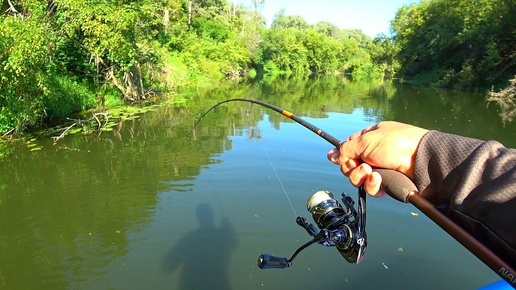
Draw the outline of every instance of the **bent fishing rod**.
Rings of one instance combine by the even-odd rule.
[[[359,263],[364,256],[367,245],[367,236],[365,231],[366,219],[366,205],[365,201],[366,193],[362,186],[358,188],[358,204],[355,210],[353,199],[346,194],[342,194],[342,204],[336,200],[331,192],[325,191],[318,191],[309,198],[307,204],[307,209],[311,214],[318,228],[311,224],[303,217],[296,217],[296,223],[305,229],[313,239],[306,243],[296,250],[290,259],[264,254],[259,257],[258,265],[261,269],[290,267],[294,258],[303,250],[314,243],[318,243],[324,246],[331,247],[335,246],[341,255],[350,263]],[[405,175],[397,171],[377,168],[373,170],[381,175],[382,179],[381,187],[389,195],[400,202],[412,204],[438,225],[490,268],[504,280],[516,289],[516,272],[504,261],[484,245],[442,213],[423,197],[419,193],[413,182]],[[220,105],[231,102],[245,102],[259,105],[277,112],[303,126],[319,136],[337,148],[340,148],[341,141],[316,126],[288,111],[268,103],[252,99],[234,98],[219,102],[203,113],[194,125],[193,129],[210,112]]]

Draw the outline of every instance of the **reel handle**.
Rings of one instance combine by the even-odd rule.
[[[273,268],[278,269],[283,269],[287,267],[290,267],[291,263],[292,262],[289,262],[287,258],[274,256],[267,254],[262,254],[258,259],[258,265],[260,269],[269,269]]]
[[[395,199],[404,203],[409,203],[408,198],[411,193],[417,192],[417,189],[414,183],[405,175],[395,170],[383,169],[378,168],[373,170],[373,172],[377,172],[381,175],[382,179],[382,188],[387,194]]]

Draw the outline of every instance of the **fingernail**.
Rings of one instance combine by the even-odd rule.
[[[348,168],[352,169],[356,167],[357,167],[357,166],[356,162],[352,159],[348,159],[345,163],[345,164]]]
[[[339,155],[338,153],[334,153],[331,157],[331,161],[335,163],[336,162],[337,162]]]
[[[380,180],[379,175],[373,173],[372,175],[371,173],[371,175],[369,179],[370,179],[370,183],[374,185],[376,185],[380,182],[381,178]]]

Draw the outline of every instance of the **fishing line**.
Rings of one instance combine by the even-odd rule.
[[[258,138],[258,140],[270,164],[282,189],[284,194],[292,209],[295,217],[297,217],[298,216],[296,211],[283,184],[279,175],[264,145],[260,138]],[[251,103],[250,107],[246,110],[246,115],[249,116],[253,107],[254,103]]]
[[[259,140],[260,143],[263,149],[276,176],[278,181],[282,188],[285,196],[289,203],[294,213],[295,217],[299,216],[298,215],[291,201],[283,184],[272,161],[265,147],[261,141]]]

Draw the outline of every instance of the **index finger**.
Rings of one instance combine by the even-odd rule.
[[[345,142],[356,139],[361,136],[370,131],[377,129],[378,124],[373,124],[375,125],[371,125],[365,128],[360,131],[356,132],[348,137]]]
[[[349,160],[351,159],[356,160],[360,160],[362,156],[364,150],[361,145],[360,138],[356,137],[358,138],[351,139],[342,143],[341,144],[338,149],[338,154],[336,160],[333,162],[337,162],[339,164],[343,164]]]

